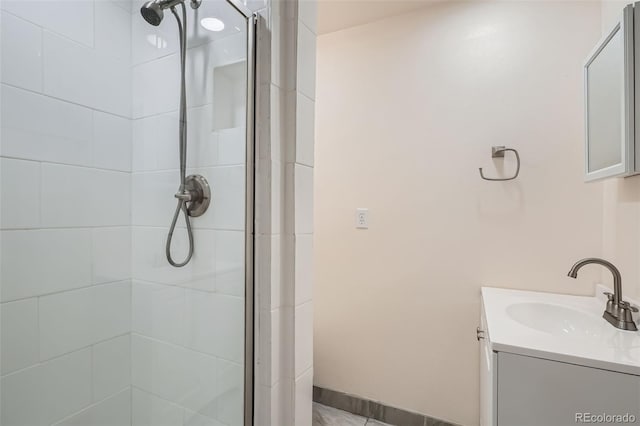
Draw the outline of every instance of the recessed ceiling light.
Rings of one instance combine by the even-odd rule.
[[[210,31],[217,32],[224,30],[225,26],[224,22],[219,19],[210,17],[209,17],[201,19],[201,26]]]

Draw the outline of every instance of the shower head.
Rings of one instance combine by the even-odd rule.
[[[186,0],[150,0],[143,4],[140,10],[142,16],[148,23],[154,26],[158,26],[162,21],[164,14],[164,9],[170,8],[183,2]],[[191,0],[190,2],[192,9],[197,9],[200,5],[202,0]]]

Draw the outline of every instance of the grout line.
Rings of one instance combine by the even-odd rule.
[[[63,293],[89,289],[95,287],[101,286],[112,285],[123,283],[131,282],[132,278],[124,278],[119,280],[91,284],[73,288],[68,289],[60,290],[54,292],[39,294],[34,295],[11,300],[7,300],[0,302],[0,306],[5,304],[28,300],[34,298],[38,298],[61,294]]]
[[[1,85],[33,94],[52,99],[65,103],[77,106],[92,111],[99,112],[115,116],[124,119],[131,120],[134,118],[104,110],[76,102],[61,98],[42,92],[35,91],[30,89],[18,86],[3,82]]]
[[[15,375],[23,372],[30,369],[45,365],[51,362],[70,355],[79,352],[83,351],[88,350],[92,353],[92,347],[96,345],[104,343],[130,334],[130,332],[125,332],[108,338],[97,341],[83,347],[77,348],[65,353],[57,355],[53,357],[38,361],[38,362],[26,367],[4,374],[0,376],[3,379],[7,377]],[[90,353],[90,358],[92,355]]]
[[[151,341],[155,343],[158,343],[175,348],[186,350],[215,360],[224,362],[235,365],[237,367],[244,367],[244,363],[236,360],[232,360],[216,355],[191,348],[184,345],[169,341],[157,338],[133,331],[131,333],[132,337],[134,336]]]
[[[4,155],[0,155],[0,158],[4,159],[39,163],[42,165],[55,165],[73,167],[93,170],[123,174],[132,174],[133,172],[129,170],[112,169],[101,167],[72,163],[68,163],[57,161],[45,160],[39,159],[27,158]],[[93,148],[93,142],[92,145]]]

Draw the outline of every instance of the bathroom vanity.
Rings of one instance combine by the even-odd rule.
[[[483,287],[481,319],[477,332],[480,345],[480,425],[519,426],[560,426],[584,423],[618,424],[640,422],[640,333],[616,329],[601,317],[607,298],[602,294],[606,289],[598,285],[597,296],[591,297],[532,292]]]

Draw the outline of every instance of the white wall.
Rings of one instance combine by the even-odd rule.
[[[119,2],[98,1],[52,2],[3,1],[0,15],[2,31],[1,168],[1,311],[1,424],[51,425],[130,424],[130,225],[131,115],[130,32],[131,10]]]
[[[577,282],[565,276],[570,265],[581,257],[602,255],[602,184],[583,184],[583,125],[582,62],[600,35],[600,4],[589,2],[454,2],[430,6],[421,11],[322,36],[318,40],[317,137],[315,167],[315,384],[467,425],[478,424],[478,366],[475,333],[479,312],[479,288],[483,285],[589,295],[600,274],[596,268],[582,272]],[[518,149],[523,161],[519,179],[503,183],[481,181],[478,166],[490,175],[512,173],[514,157],[491,161],[491,145],[505,145]],[[355,230],[355,208],[370,208],[370,230]]]

